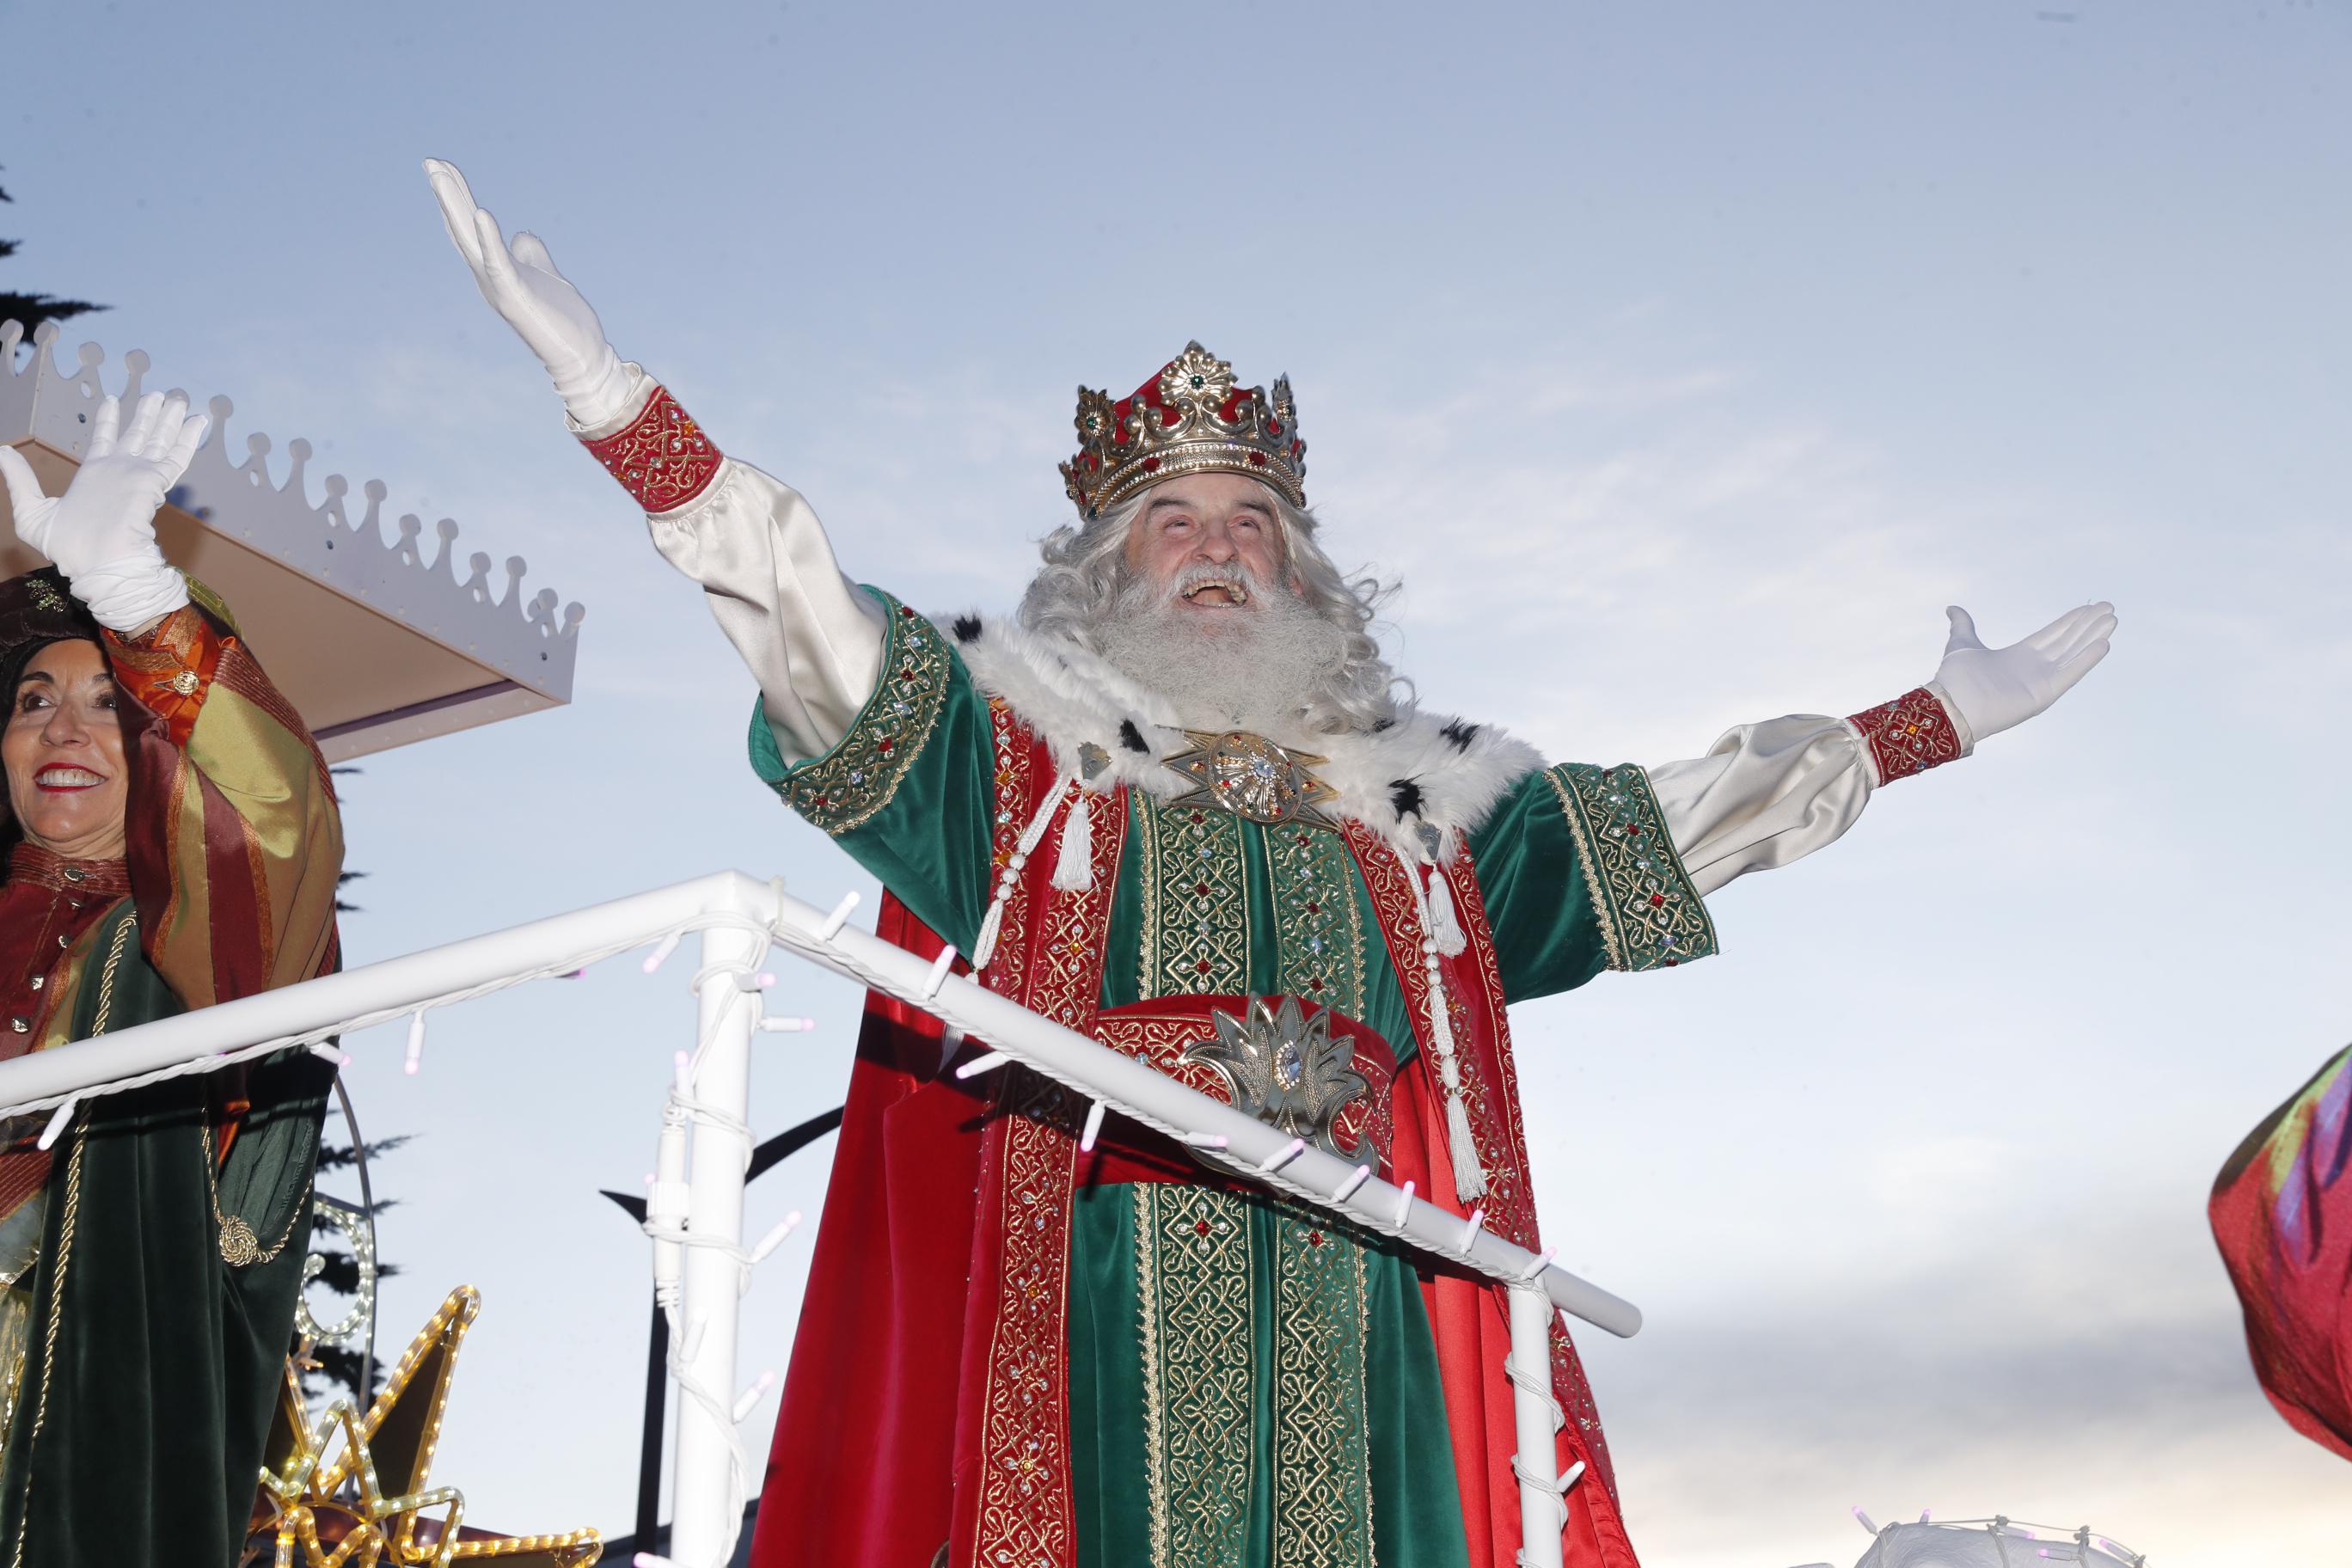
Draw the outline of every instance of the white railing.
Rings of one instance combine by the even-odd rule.
[[[1549,1335],[1554,1308],[1623,1337],[1638,1331],[1641,1314],[1629,1303],[1485,1229],[1477,1213],[1465,1222],[1402,1190],[949,972],[952,953],[929,963],[845,923],[856,895],[826,912],[740,872],[722,872],[0,1064],[0,1116],[53,1110],[52,1135],[78,1100],[295,1047],[414,1015],[417,1032],[429,1011],[652,945],[649,971],[689,935],[700,934],[696,1049],[684,1053],[663,1121],[646,1227],[653,1239],[657,1299],[672,1315],[670,1370],[684,1394],[674,1456],[671,1559],[691,1568],[717,1568],[733,1550],[752,1469],[740,1438],[733,1390],[739,1303],[746,1270],[782,1240],[781,1227],[753,1249],[741,1244],[751,1038],[761,1027],[797,1028],[800,1020],[765,1018],[758,969],[772,945],[924,1009],[992,1050],[961,1068],[963,1077],[1015,1060],[1088,1097],[1101,1113],[1113,1110],[1182,1142],[1242,1175],[1341,1214],[1353,1224],[1508,1285],[1523,1529],[1527,1568],[1558,1568],[1565,1490],[1578,1477],[1552,1475],[1553,1439],[1564,1417],[1550,1395]]]

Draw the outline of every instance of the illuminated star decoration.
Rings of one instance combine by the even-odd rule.
[[[444,1568],[460,1559],[497,1559],[504,1568],[587,1568],[601,1556],[602,1542],[593,1528],[553,1536],[460,1538],[465,1498],[456,1487],[431,1487],[428,1480],[460,1343],[481,1307],[478,1291],[464,1286],[451,1292],[408,1347],[363,1418],[347,1397],[334,1400],[314,1429],[290,1360],[260,1476],[263,1500],[274,1511],[256,1529],[276,1531],[276,1568]],[[342,1441],[331,1462],[328,1456],[340,1433]]]
[[[1191,780],[1195,787],[1170,803],[1176,807],[1213,805],[1268,826],[1296,821],[1320,826],[1335,826],[1319,806],[1339,793],[1308,770],[1328,758],[1292,751],[1248,731],[1214,732],[1185,730],[1192,749],[1167,758],[1166,765]]]

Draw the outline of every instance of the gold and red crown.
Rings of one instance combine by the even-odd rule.
[[[1193,342],[1131,395],[1114,404],[1106,392],[1079,387],[1076,426],[1081,444],[1077,454],[1059,467],[1070,499],[1089,521],[1150,485],[1179,475],[1210,471],[1240,472],[1267,484],[1302,508],[1305,442],[1297,434],[1295,406],[1286,376],[1276,379],[1272,389],[1235,387],[1231,365]]]

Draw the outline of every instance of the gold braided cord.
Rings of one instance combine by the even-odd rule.
[[[271,1263],[286,1249],[310,1200],[307,1187],[302,1200],[296,1205],[284,1233],[267,1251],[260,1250],[257,1237],[245,1217],[226,1215],[221,1208],[218,1187],[218,1164],[209,1121],[200,1119],[200,1132],[213,1216],[218,1229],[217,1247],[223,1260],[233,1268]]]

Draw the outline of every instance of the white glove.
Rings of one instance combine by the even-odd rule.
[[[48,498],[26,461],[12,448],[0,447],[0,479],[4,478],[19,540],[54,563],[99,623],[122,636],[141,632],[189,601],[184,576],[165,562],[154,535],[154,518],[168,491],[184,473],[208,430],[208,416],[189,414],[184,395],[148,393],[137,404],[129,429],[119,436],[120,400],[107,395],[100,405],[88,453],[60,498]]]
[[[446,162],[428,158],[423,164],[452,240],[469,266],[484,298],[540,358],[575,422],[590,430],[609,423],[625,411],[635,389],[626,370],[606,341],[597,315],[576,289],[557,269],[543,243],[529,232],[517,233],[509,248],[493,216],[478,205],[461,172]]]
[[[2101,602],[2070,611],[2031,636],[2004,648],[1990,649],[1980,641],[1969,613],[1957,605],[1947,608],[1951,635],[1935,680],[1976,741],[2011,728],[2049,708],[2109,652],[2109,637],[2118,624],[2112,604]]]

